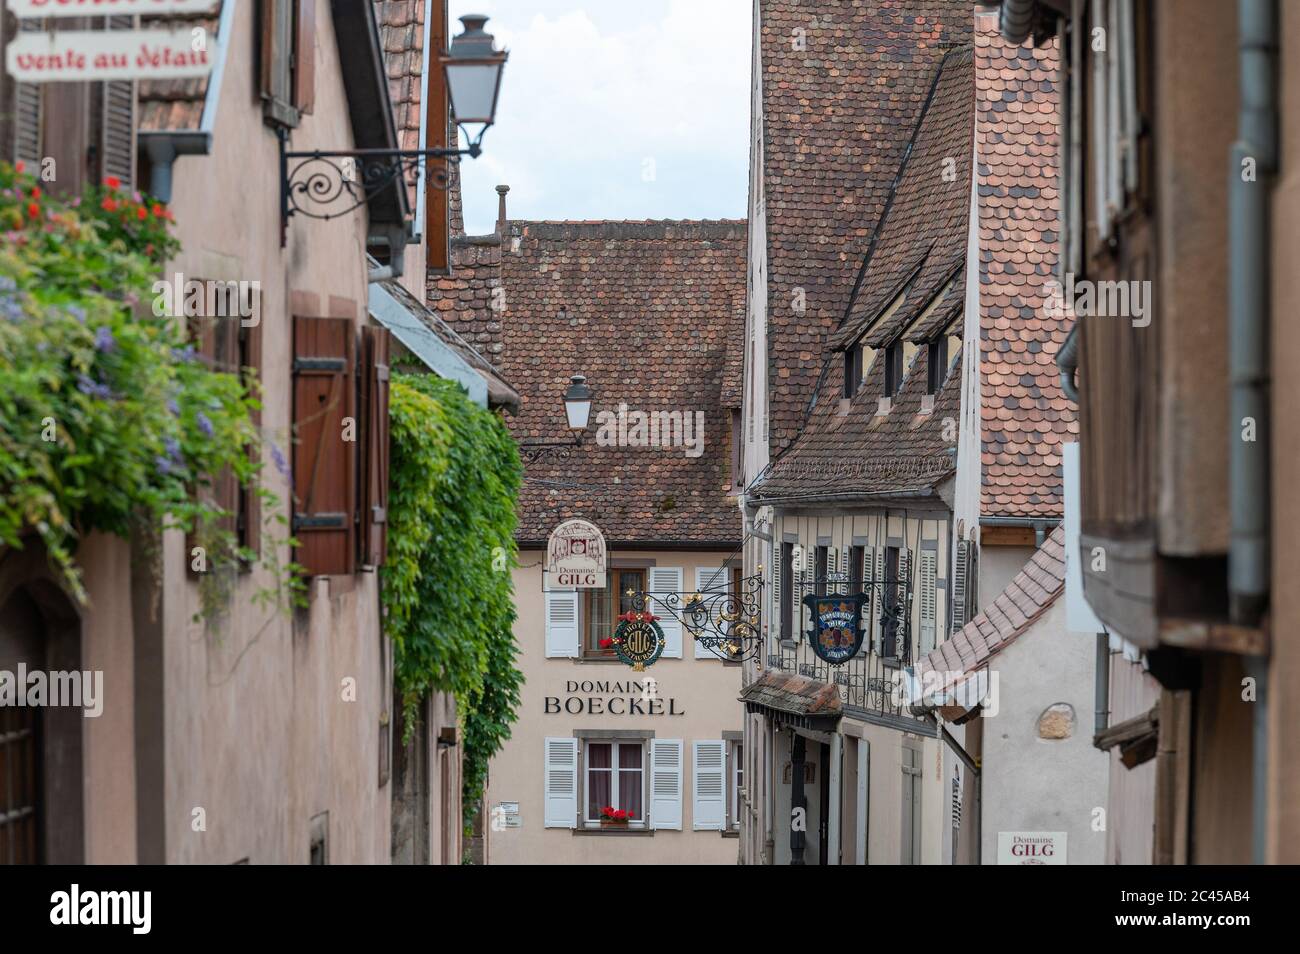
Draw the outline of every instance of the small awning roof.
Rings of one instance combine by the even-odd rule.
[[[519,393],[501,377],[491,363],[395,279],[370,283],[368,311],[374,319],[392,332],[398,341],[438,376],[459,382],[466,388],[472,400],[486,407],[504,407],[512,413],[519,411]],[[368,259],[371,268],[378,264],[372,259]]]
[[[746,706],[747,711],[763,710],[775,716],[778,721],[809,728],[832,728],[843,714],[841,697],[837,686],[790,673],[770,669],[754,682],[744,688],[739,698]]]

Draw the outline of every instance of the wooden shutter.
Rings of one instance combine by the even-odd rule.
[[[362,513],[360,541],[362,546],[361,563],[368,566],[382,566],[386,557],[386,527],[389,475],[389,444],[390,332],[385,328],[367,326],[362,328],[361,394],[363,415],[365,422],[365,456],[363,464]]]
[[[294,6],[295,0],[261,0],[262,28],[260,32],[260,91],[266,120],[284,125],[296,126],[299,118],[297,109],[293,105],[292,65],[295,11]]]
[[[666,641],[663,658],[683,658],[683,634],[681,621],[665,610],[657,611],[653,601],[649,607],[659,618],[659,624],[664,633]],[[649,568],[649,591],[659,599],[666,599],[666,594],[683,590],[683,569],[679,567],[656,567]]]
[[[968,600],[967,593],[969,577],[969,557],[970,543],[964,539],[956,542],[950,603],[951,607],[951,619],[950,634],[955,634],[968,622],[967,613]]]
[[[238,317],[212,317],[200,315],[190,318],[190,332],[199,360],[216,372],[238,373],[240,361],[240,321]],[[240,483],[231,469],[225,466],[217,475],[199,475],[195,492],[199,499],[226,512],[214,524],[216,531],[233,535],[237,543],[243,544],[240,519],[243,493]],[[192,529],[187,532],[185,559],[188,574],[196,575],[213,569],[213,561],[219,554],[205,553],[206,570],[200,571],[194,567],[194,547],[209,545]]]
[[[299,542],[296,558],[309,575],[348,575],[355,571],[356,440],[344,440],[345,420],[352,419],[354,439],[356,413],[354,335],[352,322],[345,318],[294,318],[293,403],[293,426],[294,444],[292,471],[295,501],[292,532]]]
[[[921,865],[921,828],[922,820],[920,751],[905,744],[902,750],[902,778],[901,863],[907,865]]]
[[[775,534],[771,545],[769,566],[771,575],[771,587],[768,619],[770,633],[774,635],[779,639],[781,635],[781,606],[782,552],[781,545],[775,538]]]
[[[920,553],[917,586],[917,597],[920,609],[918,655],[926,653],[935,648],[936,626],[937,617],[936,610],[937,552],[933,550],[924,550]]]
[[[726,588],[729,580],[729,575],[724,568],[716,567],[696,567],[695,590],[703,593],[706,589],[718,592]],[[694,644],[694,659],[721,659],[721,657],[699,640],[691,640]],[[708,604],[706,595],[706,604],[715,607],[720,607],[718,603]]]
[[[579,741],[573,738],[548,737],[544,741],[544,828],[577,828],[579,780]]]
[[[579,655],[578,621],[577,616],[578,600],[576,591],[556,591],[545,592],[545,655],[549,658],[573,658]]]
[[[695,740],[693,744],[693,830],[724,830],[726,817],[726,801],[725,742],[713,740]]]
[[[912,613],[916,592],[916,584],[912,552],[904,545],[899,550],[898,578],[901,586],[897,592],[900,603],[900,618],[895,643],[895,655],[901,659],[910,658],[914,649],[914,633],[912,629]]]
[[[651,772],[650,827],[654,829],[682,830],[682,766],[683,742],[679,739],[652,739],[650,747],[650,768]]]
[[[302,113],[309,114],[313,112],[315,88],[316,6],[317,0],[296,0],[292,69],[293,79],[293,104]]]
[[[136,85],[134,80],[117,80],[99,83],[99,111],[96,141],[97,150],[98,180],[102,183],[109,175],[119,179],[124,190],[129,193],[134,188],[136,164]],[[105,24],[106,30],[129,30],[133,28],[135,18],[127,15],[107,17]]]
[[[42,84],[13,82],[11,86],[13,98],[12,154],[4,158],[14,162],[22,161],[26,166],[27,171],[39,177],[41,160],[45,153],[42,145],[43,105]],[[16,32],[40,32],[43,21],[39,19],[26,19],[16,22]],[[7,77],[0,75],[0,88],[9,82]]]

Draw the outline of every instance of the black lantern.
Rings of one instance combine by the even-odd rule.
[[[592,393],[583,375],[573,375],[563,397],[568,425],[571,431],[575,432],[577,441],[581,441],[581,437],[588,425],[592,401]]]
[[[488,18],[477,13],[459,17],[465,31],[453,39],[451,46],[442,58],[453,117],[458,124],[465,128],[471,155],[476,153],[485,130],[494,123],[502,74],[508,53],[494,49],[494,37],[483,29]],[[471,135],[467,126],[480,125],[476,135]]]

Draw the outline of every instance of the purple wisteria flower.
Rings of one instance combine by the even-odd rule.
[[[288,480],[290,477],[290,471],[286,460],[280,449],[273,443],[271,447],[272,460],[278,472]]]
[[[169,398],[166,402],[166,409],[174,416],[180,416],[180,410],[179,405],[175,399],[176,398]]]
[[[86,319],[86,313],[83,308],[75,304],[71,304],[67,306],[67,311],[81,323],[84,323]]]
[[[114,394],[109,386],[94,380],[84,374],[78,374],[77,388],[82,394],[106,400],[114,398]]]
[[[196,416],[196,420],[200,431],[207,437],[212,437],[214,433],[214,428],[212,422],[201,410]]]
[[[180,463],[181,455],[181,448],[179,442],[176,438],[169,436],[164,438],[164,447],[169,457],[175,461]]]
[[[101,326],[96,330],[95,339],[95,344],[96,350],[102,353],[108,353],[115,350],[117,344],[111,330],[108,326]]]
[[[178,349],[172,348],[172,354],[174,359],[188,363],[194,361],[196,356],[196,352],[193,345],[187,345],[183,348]]]
[[[166,476],[171,473],[173,466],[171,461],[167,458],[158,454],[155,458],[155,464],[157,472],[162,476]]]

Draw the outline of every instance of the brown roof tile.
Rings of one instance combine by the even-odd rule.
[[[769,434],[773,458],[795,439],[821,370],[825,340],[843,318],[867,242],[883,210],[916,117],[945,45],[969,43],[972,12],[967,0],[759,0],[763,138],[762,171],[767,228]],[[803,290],[806,307],[799,315],[791,307],[797,289]]]
[[[141,80],[137,85],[138,109],[136,122],[138,131],[147,132],[195,131],[200,128],[209,83],[208,77],[192,78]],[[142,17],[141,22],[143,26],[164,26],[206,30],[210,49],[217,49],[216,44],[226,40],[217,33],[223,4],[217,3],[211,10],[199,15],[171,15],[164,17]]]
[[[1061,444],[1078,431],[1074,409],[1061,390],[1054,356],[1068,333],[1068,318],[1053,317],[1043,308],[1045,287],[1057,266],[1061,205],[1056,181],[1060,138],[1060,99],[1057,77],[1058,45],[1055,40],[1043,47],[1011,46],[998,33],[996,15],[978,16],[975,41],[977,185],[979,192],[983,486],[982,513],[992,516],[1059,517],[1062,512]]]
[[[1048,537],[1026,565],[989,606],[942,645],[920,659],[916,667],[917,676],[922,676],[928,671],[948,673],[944,688],[956,683],[961,677],[988,664],[989,660],[1030,627],[1060,596],[1064,588],[1064,529],[1058,526]],[[1052,581],[1051,589],[1044,589],[1031,581],[1045,576]]]

